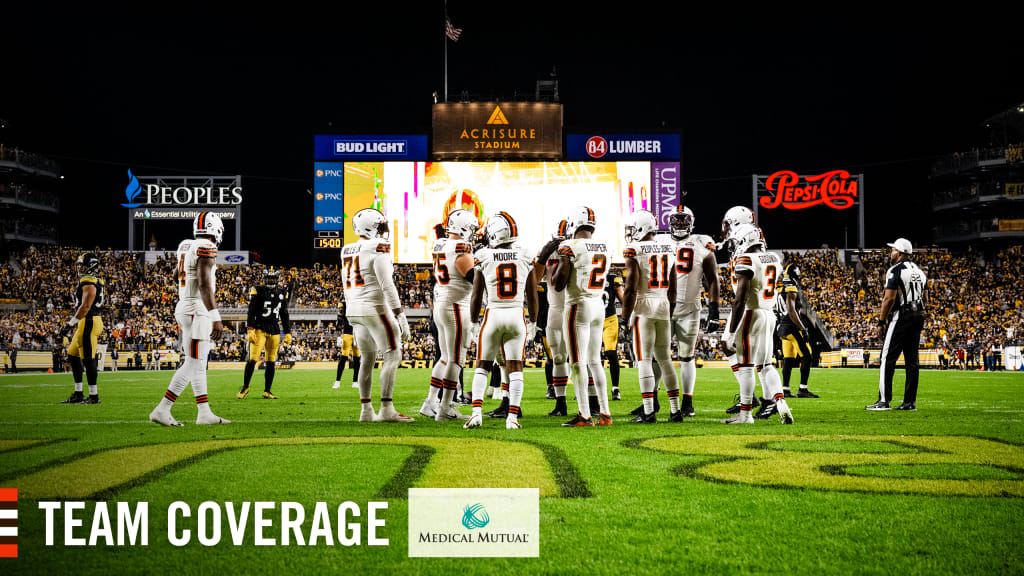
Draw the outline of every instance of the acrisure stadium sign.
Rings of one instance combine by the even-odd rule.
[[[460,158],[537,158],[560,159],[562,152],[562,106],[556,103],[514,102],[474,102],[470,103],[437,103],[433,109],[433,156],[440,160]]]

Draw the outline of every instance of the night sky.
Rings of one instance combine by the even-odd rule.
[[[533,94],[534,82],[557,67],[566,132],[674,131],[683,133],[683,178],[699,233],[715,233],[723,211],[733,204],[750,204],[750,175],[786,169],[814,173],[841,168],[864,173],[869,247],[906,235],[918,245],[931,241],[929,215],[919,202],[928,198],[928,166],[933,157],[987,143],[983,120],[1024,101],[1024,62],[1019,42],[1019,21],[996,14],[899,17],[882,13],[823,17],[769,12],[744,15],[748,22],[735,22],[737,7],[717,15],[665,12],[665,4],[623,3],[611,11],[592,3],[519,2],[499,4],[452,0],[447,8],[452,21],[465,31],[457,44],[449,44],[449,94],[467,90],[478,99]],[[0,133],[4,142],[51,156],[62,164],[60,235],[63,244],[124,248],[128,237],[123,195],[129,167],[137,174],[242,174],[245,187],[243,245],[274,265],[308,265],[312,260],[312,137],[313,133],[430,133],[432,91],[442,92],[443,2],[371,3],[325,9],[175,8],[156,12],[140,3],[133,12],[79,6],[56,8],[24,2],[1,7],[0,117],[10,124]],[[770,248],[842,246],[844,226],[855,243],[852,215],[817,209],[762,218]],[[161,229],[157,242],[172,248],[186,232]]]

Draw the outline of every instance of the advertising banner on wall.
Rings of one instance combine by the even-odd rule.
[[[651,162],[651,169],[652,199],[651,209],[659,223],[659,229],[668,230],[670,215],[682,201],[680,189],[680,162]]]
[[[498,159],[514,158],[559,159],[562,154],[562,105],[555,103],[521,102],[474,102],[470,103],[437,103],[433,109],[433,154],[436,159],[445,160],[460,158]]]
[[[569,134],[567,138],[566,158],[570,160],[592,160],[611,161],[634,160],[681,160],[680,147],[680,136],[676,134],[621,134],[617,135],[605,134],[596,135],[588,134]]]
[[[343,162],[316,162],[314,166],[314,231],[329,230],[343,231],[344,223],[344,176],[345,168]]]
[[[391,136],[371,135],[367,136],[351,135],[315,135],[314,150],[314,160],[335,161],[422,161],[428,158],[427,136],[422,135],[397,135]]]

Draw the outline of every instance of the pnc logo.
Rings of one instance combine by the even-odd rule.
[[[134,203],[134,201],[141,193],[141,186],[136,177],[132,173],[130,169],[128,170],[129,180],[125,193],[128,203],[122,203],[121,206],[129,208],[136,208],[143,205],[140,203]]]
[[[317,193],[316,196],[316,200],[324,200],[324,195],[321,193]]]
[[[586,153],[593,158],[600,158],[606,155],[608,148],[607,142],[603,137],[597,136],[593,136],[586,141]]]
[[[324,174],[324,170],[320,169],[317,169],[316,172],[316,177],[319,178],[323,177],[325,173]]]
[[[463,510],[462,525],[469,530],[486,527],[490,521],[489,515],[482,504],[477,503],[472,505],[467,505]]]
[[[324,218],[320,216],[315,217],[315,222],[318,224],[320,224],[324,223]]]
[[[485,124],[492,125],[508,125],[509,122],[500,107],[501,106],[497,106],[494,110]]]

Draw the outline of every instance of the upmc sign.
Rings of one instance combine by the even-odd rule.
[[[680,138],[678,134],[632,134],[612,135],[608,134],[592,135],[580,135],[572,134],[567,137],[567,160],[617,161],[622,160],[680,160]]]
[[[820,205],[835,209],[848,209],[857,203],[859,184],[858,179],[844,170],[834,170],[823,174],[812,176],[803,176],[791,171],[780,171],[768,176],[764,183],[765,193],[757,200],[761,208],[771,209],[781,207],[792,210],[798,210]]]
[[[433,112],[434,157],[440,160],[449,160],[459,158],[498,159],[517,158],[561,159],[562,104],[550,103],[503,102],[475,102],[471,103],[439,103],[434,105]]]

